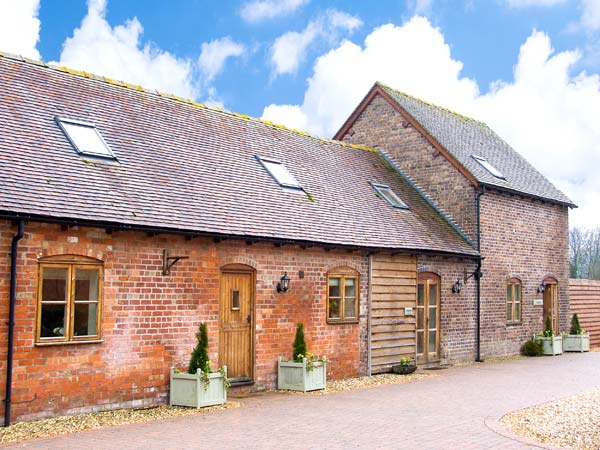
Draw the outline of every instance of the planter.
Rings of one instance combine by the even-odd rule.
[[[585,333],[577,335],[563,335],[563,350],[566,352],[586,352],[590,350],[590,340],[589,333]]]
[[[396,365],[392,367],[392,371],[396,374],[404,375],[411,374],[417,369],[417,365]]]
[[[308,370],[306,358],[304,358],[302,362],[284,361],[279,357],[278,366],[278,389],[300,391],[306,392],[316,390],[325,389],[326,385],[326,361],[316,361],[312,370]]]
[[[225,365],[223,374],[217,372],[208,374],[209,382],[206,388],[201,378],[201,373],[200,369],[196,374],[179,373],[172,369],[170,375],[170,399],[169,404],[172,406],[185,406],[199,408],[216,405],[220,405],[225,403],[227,399],[227,391],[225,384],[227,373],[227,369]]]
[[[562,346],[563,341],[562,336],[544,337],[539,335],[534,337],[535,340],[542,343],[543,349],[543,355],[558,355],[563,353],[563,344]]]

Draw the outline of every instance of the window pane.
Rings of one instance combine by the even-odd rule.
[[[514,299],[514,301],[519,302],[521,298],[521,288],[520,284],[515,284]]]
[[[418,331],[417,334],[417,352],[418,354],[422,354],[423,353],[424,343],[424,336],[423,331]]]
[[[98,301],[98,293],[99,273],[98,269],[76,269],[75,290],[75,301]]]
[[[508,303],[512,302],[512,284],[507,284],[507,292],[506,297]]]
[[[429,304],[432,305],[437,305],[437,301],[438,285],[436,284],[430,284],[429,289]]]
[[[506,307],[507,309],[507,320],[513,320],[512,317],[512,303],[507,303]]]
[[[379,188],[380,192],[392,206],[397,207],[403,208],[407,208],[407,206],[396,194],[391,188],[387,187],[383,187]]]
[[[434,329],[434,331],[429,331],[429,335],[428,350],[429,353],[435,353],[437,350],[437,346],[436,337],[437,333]]]
[[[424,284],[418,284],[418,293],[417,295],[418,305],[423,305],[424,303]]]
[[[516,302],[515,305],[515,320],[520,321],[521,319],[521,304],[520,302]]]
[[[234,310],[238,310],[240,309],[239,292],[238,290],[232,290],[231,303],[231,309]]]
[[[112,158],[113,156],[111,152],[102,140],[97,130],[92,126],[87,126],[61,121],[61,123],[70,139],[73,141],[79,152],[94,155],[108,157]]]
[[[330,298],[329,303],[329,318],[332,319],[339,319],[341,318],[340,313],[340,299],[334,299]]]
[[[296,187],[300,187],[298,182],[290,173],[282,163],[266,160],[262,160],[262,162],[270,173],[277,181],[279,184],[287,186]]]
[[[437,308],[435,307],[430,307],[429,310],[429,325],[428,325],[430,329],[434,329],[437,328]]]
[[[96,327],[97,321],[97,303],[86,304],[75,304],[74,323],[74,336],[96,335],[97,331]]]
[[[68,269],[64,268],[53,268],[43,267],[42,297],[42,301],[59,301],[66,302],[67,280]]]
[[[329,296],[332,297],[341,297],[340,284],[340,278],[330,278],[329,281]]]
[[[353,278],[346,278],[345,281],[345,296],[350,297],[356,297],[356,280]]]
[[[42,304],[40,337],[44,338],[53,337],[64,337],[65,329],[64,330],[65,320],[66,304]]]
[[[356,318],[356,298],[354,297],[346,297],[344,300],[345,305],[344,314],[344,318],[347,319],[351,319]]]
[[[424,308],[417,308],[417,329],[423,329],[424,327]]]

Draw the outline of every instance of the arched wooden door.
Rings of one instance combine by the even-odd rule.
[[[433,273],[419,273],[418,280],[416,318],[416,331],[417,363],[424,363],[438,361],[440,358],[440,284],[441,280],[439,276]]]
[[[232,383],[252,382],[254,365],[254,308],[255,274],[251,268],[241,265],[230,265],[222,268],[220,280],[219,339],[219,367],[227,365],[228,377]]]
[[[545,328],[546,319],[549,315],[551,318],[552,326],[555,333],[559,333],[558,324],[559,319],[558,314],[558,283],[556,279],[548,277],[544,281],[543,308],[543,322]]]

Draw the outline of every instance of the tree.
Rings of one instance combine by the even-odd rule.
[[[573,278],[579,278],[600,280],[600,228],[588,230],[578,228],[574,228],[569,233],[569,256],[570,276]]]

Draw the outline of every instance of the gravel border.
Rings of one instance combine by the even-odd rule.
[[[68,434],[77,432],[133,423],[140,423],[199,414],[207,414],[217,411],[235,408],[242,406],[240,402],[228,402],[223,405],[197,409],[193,408],[164,406],[136,409],[119,409],[115,410],[42,419],[28,422],[20,422],[5,428],[0,428],[0,443],[6,443]]]
[[[501,422],[511,433],[529,438],[545,444],[555,445],[569,449],[588,450],[596,450],[600,448],[600,388],[574,396],[561,399],[517,411],[507,414],[501,418]]]

